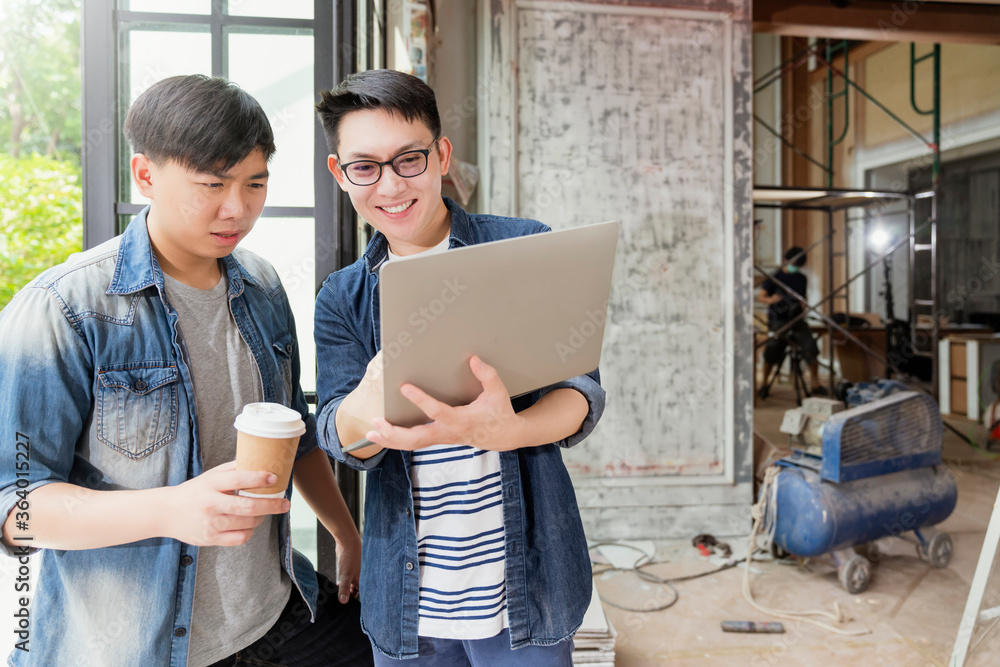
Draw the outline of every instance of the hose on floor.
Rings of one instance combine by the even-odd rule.
[[[824,617],[838,623],[848,622],[853,619],[846,618],[838,603],[834,603],[834,613],[820,610],[806,611],[795,611],[771,609],[760,604],[754,600],[750,579],[750,566],[752,558],[748,557],[745,562],[743,581],[743,593],[746,600],[753,608],[764,614],[786,620],[804,622],[840,635],[855,636],[870,634],[871,629],[848,630],[808,617],[815,616]],[[758,501],[752,508],[753,523],[749,539],[748,554],[753,554],[757,549],[756,539],[759,533],[764,537],[765,549],[769,549],[774,537],[776,528],[777,496],[777,476],[780,469],[776,466],[772,466],[766,470]]]

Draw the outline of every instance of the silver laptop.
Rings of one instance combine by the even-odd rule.
[[[430,254],[423,253],[386,262],[380,268],[381,343],[384,365],[385,419],[393,424],[410,427],[428,422],[428,418],[398,391],[402,384],[412,383],[440,401],[455,406],[469,404],[482,392],[482,386],[469,369],[469,360],[474,353],[496,369],[511,397],[517,396],[596,369],[599,364],[620,223],[606,222],[571,229],[508,239]],[[349,451],[371,444],[361,440],[345,449]]]

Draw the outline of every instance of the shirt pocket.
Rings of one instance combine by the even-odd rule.
[[[146,457],[176,437],[178,404],[177,389],[179,374],[176,366],[156,366],[137,367],[108,367],[99,370],[99,382],[97,402],[97,437],[104,444],[130,458],[136,460]]]

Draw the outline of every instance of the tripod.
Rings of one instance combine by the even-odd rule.
[[[770,378],[764,377],[765,383],[758,391],[758,396],[762,399],[767,399],[773,384],[779,375],[783,364],[787,358],[789,362],[792,381],[796,394],[796,405],[801,406],[803,397],[810,396],[802,371],[802,364],[805,359],[800,346],[790,332],[786,332],[781,337],[785,344],[780,360],[774,366],[773,372]]]

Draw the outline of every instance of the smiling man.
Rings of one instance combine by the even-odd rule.
[[[275,149],[271,127],[258,102],[227,80],[197,75],[169,78],[150,87],[132,105],[123,129],[133,148],[131,178],[150,203],[119,236],[45,272],[17,294],[0,316],[0,425],[9,455],[0,457],[0,507],[6,553],[19,556],[41,547],[39,581],[31,602],[28,640],[10,656],[9,665],[121,665],[215,667],[242,665],[370,665],[371,647],[359,628],[359,604],[349,596],[359,574],[360,540],[338,489],[327,456],[316,446],[315,425],[299,385],[299,358],[289,301],[272,266],[236,246],[252,229],[265,204],[269,160]],[[288,516],[290,489],[282,499],[239,498],[234,491],[273,484],[273,473],[235,471],[235,418],[248,402],[273,401],[298,410],[307,425],[294,466],[295,485],[339,543],[341,587],[320,576],[291,546]]]
[[[317,426],[320,445],[346,464],[368,472],[362,563],[362,623],[376,649],[376,665],[572,665],[572,635],[579,626],[591,598],[591,568],[575,495],[559,449],[577,444],[592,431],[603,411],[605,398],[597,370],[512,400],[495,370],[473,355],[469,365],[484,389],[474,403],[454,408],[438,402],[416,387],[404,384],[402,393],[425,412],[430,423],[410,429],[394,426],[383,419],[378,280],[378,267],[396,258],[548,231],[538,221],[469,214],[441,194],[441,177],[448,172],[453,146],[443,135],[434,93],[421,79],[387,69],[351,75],[336,88],[323,94],[317,109],[330,148],[328,167],[361,216],[377,230],[360,260],[327,278],[317,299],[315,332],[319,365]],[[342,448],[363,438],[375,443],[348,454]]]

